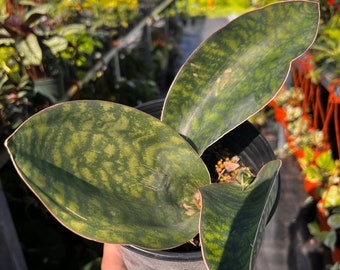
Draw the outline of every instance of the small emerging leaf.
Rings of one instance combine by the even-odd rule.
[[[257,254],[259,250],[262,237],[268,218],[277,196],[278,192],[278,174],[281,164],[277,159],[269,162],[261,169],[253,183],[245,189],[238,185],[230,184],[214,184],[207,186],[201,188],[202,202],[201,225],[200,232],[205,261],[211,270],[216,269],[240,270],[251,269],[254,265]]]

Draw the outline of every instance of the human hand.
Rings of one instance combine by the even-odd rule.
[[[101,270],[127,270],[122,257],[121,250],[121,246],[117,244],[104,243],[103,252],[103,254],[101,266]]]

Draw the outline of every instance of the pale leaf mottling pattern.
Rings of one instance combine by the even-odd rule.
[[[193,202],[193,198],[199,187],[210,183],[209,173],[197,154],[187,142],[173,130],[158,120],[135,109],[118,104],[100,101],[79,101],[59,104],[37,114],[22,125],[7,142],[12,158],[24,180],[52,213],[68,228],[86,237],[100,241],[126,243],[152,248],[163,248],[176,246],[188,240],[198,232],[199,211]],[[191,206],[193,216],[188,216],[183,204]],[[157,238],[145,236],[157,233]]]

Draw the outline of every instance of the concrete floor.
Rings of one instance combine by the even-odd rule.
[[[276,211],[272,219],[267,226],[259,255],[257,259],[255,270],[267,269],[276,270],[289,270],[293,269],[289,265],[289,261],[290,229],[291,225],[296,218],[302,206],[303,206],[306,195],[303,189],[302,181],[300,171],[293,156],[288,156],[282,159],[283,165],[280,173],[281,185],[280,200]]]

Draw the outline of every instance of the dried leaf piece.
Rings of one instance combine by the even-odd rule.
[[[227,172],[229,172],[229,173],[234,171],[240,167],[240,164],[236,163],[235,164],[232,160],[228,160],[224,162],[223,163],[224,167]]]

